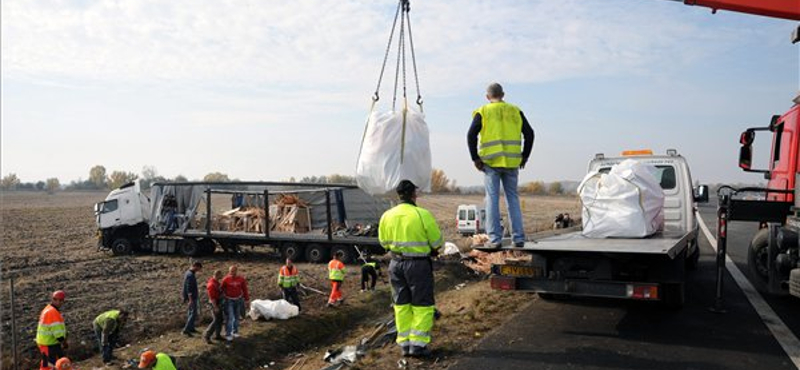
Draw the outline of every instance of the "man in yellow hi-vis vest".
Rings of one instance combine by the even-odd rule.
[[[500,221],[499,198],[501,182],[506,199],[511,226],[513,243],[517,247],[523,247],[525,239],[521,211],[517,190],[519,168],[524,168],[532,151],[534,139],[534,132],[522,111],[517,107],[504,101],[504,92],[501,84],[493,83],[488,86],[486,97],[490,102],[473,112],[473,120],[467,136],[470,153],[476,168],[484,173],[487,212],[486,229],[489,235],[491,247],[498,248],[502,245],[503,232]]]
[[[404,356],[428,356],[435,311],[434,284],[431,257],[438,254],[438,250],[443,244],[441,233],[436,221],[430,212],[416,205],[417,188],[410,180],[401,180],[396,189],[401,203],[384,213],[381,218],[379,228],[379,239],[382,246],[390,252],[392,259],[389,266],[389,270],[397,331],[397,342],[400,346]]]

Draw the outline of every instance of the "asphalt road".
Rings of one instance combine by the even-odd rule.
[[[727,272],[724,283],[725,305],[728,311],[724,314],[711,313],[708,309],[714,302],[715,276],[715,253],[703,234],[700,239],[701,255],[698,270],[687,274],[686,304],[682,310],[672,311],[650,303],[599,299],[572,299],[561,301],[548,301],[537,299],[482,341],[476,349],[450,368],[455,370],[474,369],[676,369],[776,369],[797,369]],[[730,256],[743,272],[747,271],[746,261],[748,243],[758,226],[751,223],[730,223],[728,247]],[[770,305],[796,336],[800,336],[800,300],[790,297],[764,297]],[[700,208],[701,215],[713,233],[716,225],[716,209],[714,204]]]

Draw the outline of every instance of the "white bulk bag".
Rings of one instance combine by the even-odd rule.
[[[602,174],[596,171],[587,174],[579,186],[578,191],[582,205],[583,236],[594,238],[621,237],[639,238],[651,235],[663,229],[664,218],[663,213],[664,194],[659,182],[654,175],[657,170],[652,166],[635,161],[630,158],[611,168],[608,174]]]
[[[428,128],[423,114],[409,108],[402,111],[381,112],[373,110],[369,117],[357,165],[356,178],[359,187],[371,194],[383,194],[393,190],[401,180],[407,179],[423,190],[429,190],[432,167]],[[404,119],[405,121],[405,139],[403,140]]]
[[[253,300],[250,304],[250,310],[248,314],[252,320],[257,320],[260,316],[267,320],[274,318],[278,319],[285,320],[298,315],[299,313],[299,308],[282,299],[280,300]]]

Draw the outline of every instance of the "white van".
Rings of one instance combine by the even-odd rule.
[[[470,205],[459,205],[457,212],[457,229],[460,234],[464,236],[470,236],[476,234],[485,233],[486,215],[485,207],[472,204]]]

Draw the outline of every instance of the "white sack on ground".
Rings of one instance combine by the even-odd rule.
[[[596,171],[588,174],[577,188],[582,203],[583,235],[592,238],[625,237],[633,238],[649,236],[663,229],[664,218],[663,213],[664,194],[659,182],[654,175],[656,169],[652,166],[628,159],[611,168],[608,174],[601,174]]]
[[[299,313],[299,308],[282,299],[280,300],[255,300],[250,303],[250,310],[248,314],[252,320],[256,320],[261,317],[265,318],[267,321],[273,318],[285,320],[298,315]]]
[[[406,112],[405,119],[405,142],[403,162],[401,164],[401,154],[403,138],[403,111],[378,112],[374,111],[370,114],[358,162],[356,179],[359,187],[371,194],[383,194],[393,190],[401,180],[408,179],[423,190],[430,190],[430,177],[432,169],[428,127],[424,119],[424,115],[409,108]]]

